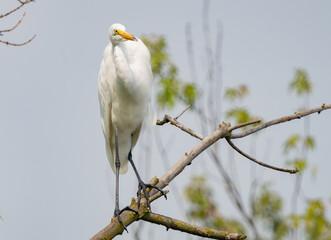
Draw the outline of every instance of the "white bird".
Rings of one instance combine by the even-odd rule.
[[[122,25],[117,23],[112,25],[109,30],[109,34],[110,42],[104,51],[98,79],[98,94],[99,98],[102,130],[105,138],[106,151],[109,162],[116,175],[116,201],[114,214],[123,226],[125,230],[127,230],[119,215],[125,210],[137,211],[129,208],[125,208],[119,211],[119,174],[123,174],[127,172],[128,168],[128,161],[130,161],[138,180],[138,209],[140,205],[141,190],[143,190],[149,209],[150,207],[146,187],[154,187],[163,192],[156,187],[148,184],[144,184],[140,177],[132,160],[132,156],[131,151],[136,144],[144,121],[148,125],[153,124],[153,112],[151,106],[152,75],[150,63],[150,53],[148,49],[141,40],[134,37],[130,34],[126,32],[126,28]]]

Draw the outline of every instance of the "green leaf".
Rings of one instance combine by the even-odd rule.
[[[236,89],[232,88],[228,88],[230,89],[226,89],[224,97],[229,100],[234,101],[237,97],[237,93]]]
[[[158,82],[159,89],[157,93],[157,97],[158,103],[161,108],[173,108],[178,101],[184,102],[186,105],[189,104],[193,106],[198,96],[197,87],[192,83],[185,83],[181,81],[178,77],[178,70],[175,64],[171,60],[168,52],[167,51],[167,46],[165,38],[162,36],[152,35],[150,36],[143,36],[141,39],[146,45],[149,49],[151,54],[151,64],[153,75],[155,82]]]
[[[231,88],[226,89],[224,97],[226,97],[224,98],[231,101],[235,101],[236,99],[240,99],[245,97],[248,93],[248,87],[246,85],[242,84],[237,87]]]
[[[187,105],[191,105],[193,109],[194,108],[195,102],[197,98],[198,94],[198,92],[196,86],[192,83],[186,83],[188,84],[183,84],[182,89],[182,96],[184,96],[183,102],[184,101]]]
[[[249,93],[248,88],[246,85],[242,84],[243,85],[239,85],[237,92],[238,90],[238,96],[242,98],[244,97]]]
[[[307,136],[304,140],[304,145],[308,148],[306,149],[313,150],[315,146],[315,139],[311,136]]]
[[[308,164],[306,160],[301,158],[296,158],[296,159],[288,161],[287,160],[287,164],[296,168],[299,170],[299,174],[303,174],[302,173],[308,166]]]
[[[284,153],[288,153],[289,151],[294,149],[298,147],[297,146],[300,139],[301,141],[301,136],[297,134],[294,134],[290,136],[286,141],[284,145]]]
[[[244,228],[241,223],[231,218],[227,218],[221,214],[217,208],[213,198],[212,190],[208,184],[206,178],[203,176],[194,176],[191,180],[189,184],[185,189],[185,196],[188,201],[188,206],[189,208],[187,216],[207,227],[219,229],[225,229],[231,232],[239,232],[244,233]]]
[[[288,218],[292,228],[297,229],[299,227],[301,219],[301,216],[300,216],[296,214],[292,214],[288,216]]]
[[[252,120],[252,118],[250,114],[247,109],[243,108],[235,108],[226,112],[226,116],[235,120],[237,124],[245,122]]]
[[[292,90],[296,92],[299,96],[305,94],[310,94],[312,90],[312,84],[306,71],[302,69],[297,69],[293,80],[290,83],[290,87],[289,85],[290,90]]]
[[[170,108],[174,107],[178,93],[178,84],[174,79],[170,78],[163,78],[165,79],[161,79],[160,82],[161,90],[159,91],[157,96],[158,104],[163,108],[167,107]]]
[[[263,184],[259,191],[257,195],[254,200],[252,207],[253,215],[256,219],[260,220],[263,225],[272,233],[272,239],[281,239],[285,237],[289,231],[289,229],[286,218],[282,216],[282,199],[280,195],[276,192],[271,190],[267,184]]]
[[[310,200],[308,203],[307,207],[303,216],[302,216],[304,223],[305,235],[306,233],[307,238],[312,240],[315,239],[331,239],[331,225],[330,223],[325,216],[325,208],[323,203],[321,200],[317,199],[318,200]]]

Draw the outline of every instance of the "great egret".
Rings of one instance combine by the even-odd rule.
[[[137,142],[143,122],[150,121],[146,124],[152,124],[151,117],[146,116],[153,116],[150,103],[152,83],[152,75],[150,63],[150,54],[148,49],[141,40],[136,38],[127,32],[124,26],[118,23],[112,25],[109,30],[110,44],[105,48],[98,79],[98,94],[99,98],[102,130],[105,138],[106,151],[109,162],[116,175],[116,198],[114,216],[116,216],[127,232],[126,227],[119,215],[125,210],[137,211],[130,208],[119,209],[119,174],[127,173],[129,160],[138,179],[138,209],[140,205],[141,193],[142,189],[148,205],[150,209],[150,204],[146,190],[146,187],[156,188],[163,193],[163,191],[142,181],[132,160],[132,156],[131,151]]]

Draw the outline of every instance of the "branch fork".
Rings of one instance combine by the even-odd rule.
[[[271,126],[307,116],[314,113],[320,113],[331,108],[331,104],[327,105],[323,104],[322,106],[313,109],[272,120],[258,125],[252,128],[239,133],[233,133],[233,131],[243,127],[261,122],[261,118],[233,126],[233,128],[229,122],[222,122],[216,130],[210,135],[205,137],[180,123],[177,120],[187,109],[182,112],[178,117],[173,118],[166,114],[161,121],[157,120],[157,125],[163,125],[166,123],[170,123],[183,131],[200,140],[202,140],[188,152],[184,153],[177,163],[166,172],[160,179],[154,178],[150,181],[151,184],[156,185],[161,189],[162,189],[166,186],[189,165],[201,153],[212,145],[221,138],[225,138],[229,145],[242,155],[254,162],[260,165],[274,170],[291,173],[297,173],[298,169],[284,169],[272,166],[257,160],[242,151],[234,145],[231,139],[241,138],[247,136],[263,129]],[[135,198],[133,199],[130,206],[139,212],[139,217],[130,211],[125,211],[120,215],[126,226],[130,225],[133,221],[142,220],[163,225],[167,228],[178,230],[205,237],[217,239],[245,239],[247,236],[237,233],[229,233],[210,229],[206,229],[168,217],[153,213],[150,213],[146,206],[146,200],[142,199],[141,207],[138,210]],[[111,239],[117,235],[123,233],[123,227],[119,224],[117,219],[113,218],[111,223],[93,237],[91,240]],[[163,195],[154,189],[153,189],[149,193],[151,202]],[[208,230],[207,232],[213,232],[217,235],[203,235]],[[186,223],[188,228],[184,227]],[[189,231],[185,229],[192,229]]]
[[[29,0],[21,1],[23,0],[19,0],[17,1],[21,4],[19,6],[4,14],[0,15],[0,19],[6,17],[12,13],[16,12],[18,10],[25,5],[29,3],[35,1],[33,0]],[[22,46],[27,44],[33,40],[36,36],[36,34],[26,41],[22,43],[14,43],[7,41],[1,40],[0,38],[0,43],[13,46]],[[26,14],[26,12],[24,12],[20,20],[11,28],[3,30],[0,30],[0,36],[3,36],[3,33],[11,32],[19,26]]]

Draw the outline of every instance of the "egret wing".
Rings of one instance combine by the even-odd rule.
[[[106,151],[109,162],[114,172],[115,172],[115,168],[113,156],[114,146],[113,137],[113,129],[111,120],[112,98],[111,92],[112,84],[116,77],[115,68],[112,56],[112,46],[110,42],[104,52],[103,59],[101,63],[98,79],[98,93],[100,108],[101,123],[102,129],[105,139],[106,147]]]

